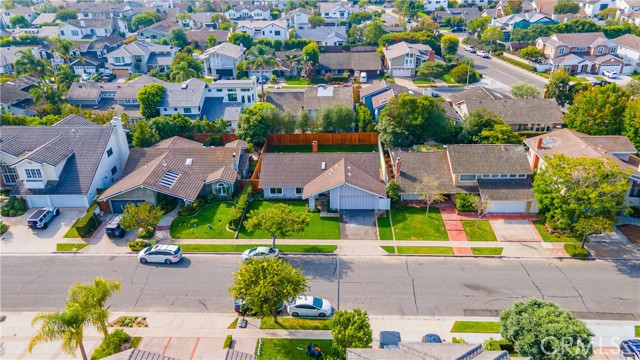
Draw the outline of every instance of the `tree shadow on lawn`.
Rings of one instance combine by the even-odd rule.
[[[293,267],[302,269],[304,275],[316,280],[334,281],[337,279],[338,263],[338,256],[317,256],[313,257],[305,256],[303,257],[287,257],[286,260]],[[341,280],[344,279],[352,267],[349,261],[342,258],[340,258],[340,272],[339,276]]]

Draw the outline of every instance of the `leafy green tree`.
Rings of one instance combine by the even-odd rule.
[[[179,52],[172,61],[172,68],[181,63],[186,63],[190,69],[194,70],[197,75],[193,77],[200,76],[203,72],[203,66],[201,62],[197,60],[190,54],[183,52]]]
[[[164,97],[164,86],[160,84],[148,84],[143,87],[138,91],[137,96],[138,101],[140,105],[140,113],[148,119],[150,119],[159,115],[158,107],[161,103]]]
[[[517,42],[532,41],[536,39],[535,34],[529,29],[516,28],[512,30],[511,37],[511,41],[513,42]]]
[[[610,220],[598,217],[583,217],[574,224],[573,230],[577,235],[582,237],[581,247],[582,245],[583,249],[588,236],[603,232],[608,232],[613,231],[613,224]]]
[[[460,16],[446,16],[442,18],[442,23],[444,26],[455,27],[463,27],[466,21],[465,21],[464,17]]]
[[[51,39],[56,43],[56,47],[54,49],[60,57],[67,61],[71,58],[71,52],[77,47],[76,43],[70,40],[55,38]]]
[[[188,40],[186,34],[184,30],[180,28],[175,28],[170,30],[167,36],[168,36],[169,43],[173,46],[182,48],[188,45]]]
[[[272,49],[263,45],[256,45],[249,50],[246,55],[247,59],[246,61],[247,67],[253,70],[260,70],[261,76],[266,68],[277,68],[279,64],[273,53]],[[264,88],[264,81],[261,81],[261,93],[265,95]]]
[[[296,117],[292,114],[290,110],[287,109],[282,115],[282,133],[287,134],[291,134],[295,133],[296,127]]]
[[[309,290],[307,279],[300,269],[293,268],[290,264],[282,260],[274,258],[254,259],[245,261],[239,270],[233,274],[234,281],[229,290],[234,299],[243,299],[246,307],[251,309],[257,318],[273,317],[275,323],[278,323],[277,310],[282,303],[297,297]],[[274,206],[287,206],[281,203]]]
[[[422,2],[415,0],[397,0],[393,2],[394,7],[400,11],[404,16],[409,17],[414,17],[420,12],[424,11],[424,6]]]
[[[20,14],[18,14],[10,17],[9,22],[12,29],[21,28],[25,28],[29,26],[29,22],[25,16]]]
[[[543,55],[542,51],[535,46],[527,46],[519,51],[519,55],[524,59],[531,61],[535,61],[541,58]]]
[[[56,15],[56,19],[62,21],[60,22],[65,22],[69,20],[77,19],[77,12],[75,9],[65,8],[61,8],[57,10]]]
[[[320,110],[317,115],[317,122],[321,132],[348,132],[352,130],[355,123],[355,114],[351,107],[341,104],[335,104],[321,109]]]
[[[197,72],[190,68],[187,63],[182,62],[172,67],[169,73],[169,77],[171,81],[176,82],[183,82],[195,77],[197,77]]]
[[[44,79],[44,77],[52,73],[51,66],[44,60],[35,56],[29,49],[17,51],[17,55],[20,57],[14,63],[15,72],[19,75],[28,75],[33,76],[42,80]]]
[[[41,4],[39,8],[39,10],[43,13],[56,13],[58,9],[54,4],[49,2],[44,2],[46,3]]]
[[[516,132],[512,130],[511,126],[505,123],[499,123],[488,129],[483,129],[477,137],[476,142],[483,144],[520,144],[524,138]]]
[[[467,25],[467,29],[473,33],[475,33],[473,34],[482,33],[488,26],[491,22],[491,17],[479,17],[481,18],[474,19],[468,22]]]
[[[181,114],[173,114],[170,116],[163,115],[150,120],[150,125],[157,133],[160,140],[166,139],[181,134],[185,134],[194,133],[193,128],[194,122],[187,117]]]
[[[357,12],[353,12],[349,17],[349,22],[353,25],[359,25],[367,21],[373,20],[373,16],[370,12],[366,11],[359,11]]]
[[[242,32],[234,32],[229,35],[229,36],[227,40],[228,42],[239,46],[242,45],[245,49],[249,49],[252,47],[253,43],[253,37],[250,35],[246,33]]]
[[[534,180],[533,186],[535,195],[539,205],[539,213],[550,227],[560,229],[569,229],[582,218],[600,217],[615,222],[618,213],[626,208],[625,197],[627,192],[630,173],[622,170],[613,160],[587,157],[572,158],[562,155],[557,155],[545,159],[546,166],[540,169]]]
[[[495,28],[487,28],[483,31],[481,39],[483,42],[487,42],[493,44],[504,39],[504,34],[502,30]]]
[[[447,74],[448,70],[447,65],[434,61],[426,61],[416,68],[416,72],[418,76],[425,77],[431,79],[436,79],[441,77]]]
[[[473,65],[469,63],[465,64],[461,64],[452,69],[449,73],[454,81],[458,83],[464,84],[468,83],[470,84],[478,82],[480,79],[480,74],[475,70]]]
[[[77,304],[88,315],[90,323],[101,332],[106,338],[109,334],[107,328],[108,324],[109,312],[107,305],[107,301],[113,294],[121,289],[121,282],[115,279],[108,280],[101,277],[95,277],[92,283],[85,283],[79,282],[74,284],[70,289],[67,302]]]
[[[73,72],[69,65],[62,65],[58,66],[58,70],[55,74],[55,80],[57,85],[66,89],[70,88],[71,84],[79,78],[79,76]]]
[[[533,99],[540,98],[541,92],[536,86],[524,81],[516,83],[512,86],[511,90],[511,94],[514,98],[521,99]]]
[[[624,115],[624,129],[623,133],[629,138],[636,148],[640,149],[640,98],[633,98],[627,105]]]
[[[303,65],[303,61],[301,56],[294,53],[286,53],[284,56],[284,61],[290,66],[292,75],[294,76],[299,73],[298,72],[298,68],[299,68]]]
[[[458,135],[458,140],[463,143],[478,142],[478,137],[483,130],[488,129],[492,129],[496,125],[505,123],[487,108],[479,108],[469,112],[469,113],[464,120],[462,127],[462,132]]]
[[[555,98],[557,102],[560,106],[564,106],[572,101],[572,95],[570,89],[570,74],[562,68],[551,73],[549,79],[549,83],[545,87],[547,91],[547,97],[551,98]]]
[[[557,14],[576,14],[580,11],[580,7],[579,3],[566,0],[560,0],[554,7],[554,13]]]
[[[458,37],[452,34],[445,34],[441,39],[441,49],[443,56],[452,55],[456,55],[458,50],[459,42]],[[429,63],[428,61],[424,63]]]
[[[517,301],[511,309],[504,310],[500,315],[501,334],[504,339],[514,343],[514,350],[522,356],[531,357],[537,360],[587,360],[593,353],[591,338],[595,335],[587,328],[586,324],[567,311],[560,308],[556,304],[535,299],[525,302]]]
[[[373,45],[377,44],[379,40],[385,33],[381,23],[378,21],[373,21],[365,25],[364,35],[364,39],[365,43],[369,45]]]
[[[521,12],[523,8],[522,0],[507,0],[507,4],[506,4],[504,13],[505,17],[507,15],[516,14]]]
[[[145,12],[134,16],[131,22],[131,26],[132,31],[137,31],[141,27],[147,27],[161,20],[160,14],[153,12]]]
[[[319,48],[316,42],[311,42],[302,49],[302,53],[301,53],[304,63],[312,62],[314,66],[318,64],[319,60],[319,55],[320,53]]]
[[[428,176],[426,176],[417,184],[416,189],[420,195],[420,199],[426,206],[426,216],[429,217],[429,210],[432,204],[442,202],[446,200],[445,196],[440,189],[440,186],[438,181]]]
[[[28,350],[30,354],[37,344],[44,342],[62,341],[62,351],[74,357],[77,349],[80,349],[81,355],[83,360],[88,360],[85,348],[84,349],[83,338],[84,327],[89,321],[88,317],[80,307],[67,305],[66,311],[52,311],[42,312],[35,316],[32,322],[32,327],[40,324],[40,328],[36,332],[29,342]]]
[[[358,126],[358,132],[365,132],[372,131],[374,125],[373,118],[370,111],[366,106],[362,105],[358,105],[356,109],[356,119]]]
[[[29,93],[33,96],[33,100],[35,104],[40,104],[43,102],[52,106],[58,106],[62,101],[63,93],[66,89],[59,87],[55,87],[51,85],[47,84],[43,82],[39,82],[33,86],[29,89]]]
[[[250,138],[254,143],[261,144],[265,142],[268,135],[275,133],[277,129],[274,129],[274,119],[270,118],[273,114],[272,110],[277,110],[274,105],[266,102],[259,102],[248,108],[244,108],[239,116],[237,134],[239,138],[244,139]]]
[[[326,20],[320,16],[317,15],[313,15],[309,17],[308,22],[311,26],[313,28],[314,28],[326,25]]]
[[[640,80],[634,79],[629,82],[625,88],[630,97],[636,97],[640,96]]]
[[[341,358],[345,358],[347,348],[368,348],[373,339],[372,336],[373,335],[367,312],[356,308],[352,311],[344,310],[337,310],[334,315],[332,325],[333,346],[339,354]]]
[[[217,39],[214,34],[210,35],[209,35],[206,40],[206,44],[207,48],[211,48],[216,46],[218,42],[217,43]]]
[[[611,8],[607,8],[601,11],[597,14],[597,18],[602,19],[600,20],[614,19],[616,18],[618,10],[615,6]]]
[[[310,215],[306,213],[294,211],[292,206],[280,203],[270,207],[254,210],[248,214],[248,220],[244,223],[247,230],[252,231],[257,231],[259,230],[267,232],[272,238],[272,248],[276,247],[276,237],[285,238],[294,234],[302,232],[310,224]]]
[[[129,231],[137,229],[141,229],[145,231],[153,231],[163,215],[163,209],[148,202],[144,202],[139,204],[135,204],[131,203],[126,205],[121,218],[120,225],[123,229]]]
[[[596,86],[575,96],[573,103],[568,109],[568,112],[565,117],[565,122],[569,128],[584,133],[592,135],[618,135],[622,133],[624,126],[623,118],[628,100],[628,95],[623,89],[614,84],[610,84],[605,86]]]
[[[308,112],[303,110],[298,113],[296,117],[296,128],[302,133],[308,133],[311,129],[312,125],[310,116]]]
[[[138,121],[136,123],[134,132],[133,136],[132,145],[136,147],[148,147],[154,144],[160,140],[160,138],[156,130],[152,128],[148,121]]]
[[[348,32],[348,38],[349,44],[356,45],[363,44],[365,40],[365,31],[364,27],[360,26],[353,26]]]

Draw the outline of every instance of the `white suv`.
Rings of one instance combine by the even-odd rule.
[[[288,312],[293,317],[319,317],[323,318],[331,316],[333,310],[329,301],[318,297],[312,297],[303,295],[296,298],[288,304]]]
[[[161,245],[159,244],[152,247],[145,248],[138,253],[138,259],[140,263],[144,264],[148,262],[155,263],[164,263],[169,264],[176,263],[180,261],[182,257],[182,251],[178,246],[174,245]]]
[[[607,70],[603,72],[604,75],[611,79],[613,79],[617,78],[618,72],[616,71],[611,70]]]

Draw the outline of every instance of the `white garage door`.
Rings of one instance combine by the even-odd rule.
[[[377,196],[369,195],[365,195],[361,196],[340,196],[340,210],[371,210],[376,209]]]
[[[88,206],[87,201],[85,196],[79,195],[61,195],[59,196],[51,196],[52,206],[63,208],[87,208]]]
[[[620,72],[620,68],[621,68],[620,64],[602,64],[600,68],[600,72],[601,76],[604,72],[604,71],[611,70],[618,72]]]
[[[411,75],[411,70],[409,69],[393,69],[391,73],[391,76],[396,77],[410,77]]]
[[[41,196],[27,196],[27,201],[30,208],[36,208],[49,207],[50,205],[49,201],[48,200],[48,196],[44,195],[39,195]]]
[[[526,210],[526,202],[522,201],[489,201],[489,208],[488,213],[524,213]]]

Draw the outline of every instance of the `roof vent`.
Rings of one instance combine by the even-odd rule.
[[[161,185],[166,187],[171,188],[180,175],[179,173],[171,170],[167,170],[160,180],[158,181],[158,185]]]
[[[182,85],[181,83],[181,89],[186,89],[188,88],[188,84],[187,83],[183,83]]]
[[[327,166],[326,162],[322,162],[321,167],[322,170],[326,170],[326,164]]]
[[[186,167],[187,166],[191,166],[193,162],[193,158],[187,158],[185,162]]]
[[[552,139],[548,138],[547,139],[543,139],[542,144],[545,145],[549,145],[553,143],[554,141]]]

